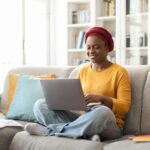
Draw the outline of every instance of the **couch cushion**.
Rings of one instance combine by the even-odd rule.
[[[106,144],[103,148],[103,150],[149,150],[150,148],[150,142],[144,143],[146,142],[140,143],[133,142],[132,140],[125,139],[127,140],[118,141],[108,144]]]
[[[22,74],[19,79],[16,90],[13,101],[12,102],[8,112],[6,116],[9,119],[15,119],[27,121],[36,121],[33,111],[33,106],[36,101],[41,98],[44,98],[43,91],[40,82],[40,80],[31,76],[26,75]]]
[[[50,73],[54,73],[56,74],[58,78],[68,78],[70,73],[75,67],[69,66],[71,67],[67,66],[66,67],[52,66],[45,66],[39,67],[23,66],[24,67],[15,68],[9,71],[5,79],[2,95],[1,100],[0,107],[0,111],[3,112],[4,112],[4,108],[5,109],[8,98],[8,92],[9,86],[8,77],[10,73],[16,73],[18,74],[23,73],[29,75],[41,75]]]
[[[12,139],[17,132],[23,131],[23,128],[21,127],[6,127],[4,128],[0,128],[0,150],[9,150],[10,142],[11,144]],[[16,122],[20,123],[24,126],[26,124],[30,122],[18,121],[16,119]],[[0,119],[4,119],[6,117],[4,115],[0,113]]]
[[[141,132],[144,134],[150,134],[150,73],[149,71],[147,78],[147,80],[145,84],[143,96],[142,112],[141,125]]]
[[[8,96],[8,100],[6,104],[6,107],[4,113],[6,115],[13,100],[15,93],[17,85],[20,75],[18,74],[10,73],[9,76],[9,87]],[[52,78],[56,78],[56,75],[52,73],[48,74],[46,74],[38,76],[34,76],[32,77],[41,78],[49,78],[47,79]]]
[[[69,76],[69,78],[76,78],[77,77],[77,73],[81,70],[80,69],[86,65],[90,64],[88,63],[84,64],[82,64],[77,67],[74,69],[72,71]]]
[[[27,132],[24,131],[22,132],[17,133],[13,139],[12,144],[11,142],[10,150],[51,150],[80,150],[101,150],[102,148],[102,146],[100,142],[95,142],[81,139],[73,140],[75,139],[64,138],[52,136],[42,137],[44,136],[32,136],[27,133]]]
[[[127,134],[139,134],[140,132],[141,114],[142,109],[142,105],[143,93],[146,80],[148,72],[150,68],[150,66],[126,66],[126,68],[129,74],[131,81],[131,107],[129,112],[126,116],[125,122],[124,133]]]
[[[9,146],[12,140],[12,139],[16,133],[23,130],[21,127],[4,127],[6,128],[1,128],[0,131],[0,149],[3,150],[9,150]]]

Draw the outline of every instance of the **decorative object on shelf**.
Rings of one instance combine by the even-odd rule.
[[[77,24],[78,20],[78,14],[77,13],[79,12],[75,11],[72,11],[72,24]]]
[[[72,11],[72,24],[86,23],[89,23],[90,21],[90,11],[85,9],[86,10],[78,10]]]
[[[131,33],[126,35],[126,46],[129,47],[143,47],[147,46],[147,41],[148,43],[147,38],[147,33],[140,32],[142,33],[135,32],[131,32]]]
[[[105,11],[106,9],[106,16],[114,16],[115,14],[115,1],[117,0],[102,0],[105,1],[103,2],[107,4],[105,4],[104,4],[106,8]]]

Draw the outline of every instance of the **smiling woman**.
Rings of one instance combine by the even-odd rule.
[[[34,114],[39,124],[27,124],[24,129],[29,133],[35,135],[63,136],[74,138],[83,138],[90,139],[96,141],[112,139],[119,138],[122,134],[122,128],[124,124],[124,115],[129,111],[130,103],[130,98],[131,92],[130,81],[126,70],[121,66],[113,63],[107,60],[107,56],[108,52],[112,51],[114,46],[111,34],[105,29],[101,27],[93,27],[88,30],[85,34],[85,43],[87,46],[87,54],[91,62],[83,66],[78,73],[77,78],[79,78],[81,82],[82,87],[84,94],[84,98],[86,102],[88,107],[88,111],[81,115],[67,110],[62,110],[58,111],[54,109],[49,109],[47,106],[44,98],[37,100],[33,108]]]

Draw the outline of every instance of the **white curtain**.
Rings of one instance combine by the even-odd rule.
[[[21,0],[1,0],[0,3],[0,45],[0,87],[0,91],[2,91],[3,82],[5,77],[8,70],[13,67],[22,64],[22,4]]]
[[[49,28],[49,15],[50,17],[49,8],[49,0],[25,0],[25,11],[24,15],[25,17],[24,23],[25,21],[25,61],[27,65],[46,65],[47,61],[47,53],[49,50]]]
[[[26,64],[27,65],[46,65],[48,59],[47,54],[49,54],[49,31],[49,15],[50,17],[49,10],[49,1],[51,0],[0,0],[0,20],[1,18],[0,25],[0,94],[2,91],[3,83],[6,76],[6,74],[11,68],[19,66]]]

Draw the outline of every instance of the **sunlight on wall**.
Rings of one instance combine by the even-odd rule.
[[[0,1],[0,16],[1,20],[0,27],[0,93],[1,93],[3,85],[4,79],[5,78],[7,73],[10,69],[15,67],[20,66],[23,64],[23,58],[25,58],[25,61],[27,65],[46,65],[47,61],[47,53],[49,50],[49,16],[50,16],[49,11],[49,1],[51,0],[4,0]],[[25,54],[23,57],[23,39],[24,41],[24,48]]]
[[[12,67],[17,65],[22,64],[22,4],[20,0],[2,0],[4,1],[0,1],[0,16],[1,20],[0,27],[0,80],[1,82],[0,87],[0,91],[2,91],[2,87],[4,78],[8,70]]]
[[[26,64],[35,65],[46,65],[46,56],[47,52],[49,49],[49,34],[48,30],[49,12],[49,0],[26,0],[25,3],[25,44],[26,60]]]

